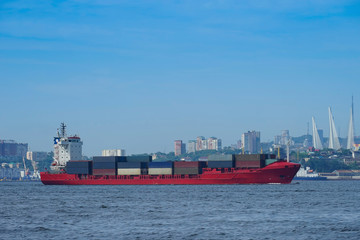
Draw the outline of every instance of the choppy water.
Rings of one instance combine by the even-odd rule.
[[[46,186],[39,183],[0,183],[0,239],[195,239],[360,239],[360,181],[342,181],[310,182],[302,181],[298,184],[282,185],[174,186]]]

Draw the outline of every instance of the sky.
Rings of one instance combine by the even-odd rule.
[[[326,0],[301,1],[279,0],[240,1],[236,0],[159,1],[83,0],[62,1],[34,0],[13,1],[1,0],[0,5],[0,92],[1,101],[0,139],[12,139],[18,142],[27,142],[31,151],[51,151],[54,136],[61,122],[67,123],[69,134],[79,134],[84,143],[83,152],[87,156],[100,155],[103,149],[124,149],[130,154],[173,151],[174,140],[181,139],[186,142],[200,136],[221,138],[225,147],[239,140],[243,132],[254,130],[261,131],[261,141],[271,141],[285,129],[290,130],[290,136],[306,135],[308,121],[315,117],[318,128],[324,129],[324,135],[328,135],[328,107],[331,106],[340,138],[347,135],[352,94],[354,98],[355,135],[360,135],[360,1]]]

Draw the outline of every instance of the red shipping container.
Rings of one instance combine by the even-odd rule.
[[[93,175],[116,175],[116,169],[93,169]]]
[[[235,163],[235,167],[238,168],[258,168],[262,167],[261,161],[236,161]]]
[[[195,168],[193,167],[198,168],[199,166],[199,162],[174,162],[174,168]]]

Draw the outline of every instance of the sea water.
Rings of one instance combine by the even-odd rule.
[[[153,185],[133,186],[46,186],[39,182],[0,182],[0,239],[308,239],[360,239],[360,181],[296,181],[291,184],[284,185],[173,185],[157,186]]]

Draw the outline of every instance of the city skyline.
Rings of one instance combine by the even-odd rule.
[[[288,129],[293,137],[306,134],[308,125],[314,115],[318,129],[323,129],[325,137],[329,135],[327,107],[331,106],[336,125],[336,131],[342,138],[347,136],[352,93],[354,96],[354,117],[355,135],[359,135],[360,117],[360,98],[356,91],[359,85],[360,67],[360,33],[358,29],[360,3],[352,1],[319,1],[287,3],[283,1],[263,1],[255,3],[251,1],[168,1],[159,3],[146,1],[131,2],[123,1],[69,1],[53,3],[46,1],[3,1],[0,5],[0,58],[2,109],[0,139],[13,139],[19,142],[27,142],[33,151],[52,151],[52,140],[60,123],[66,122],[70,134],[79,134],[84,143],[83,148],[84,155],[100,155],[103,149],[126,149],[128,154],[172,151],[174,139],[191,139],[195,136],[217,136],[223,140],[223,146],[229,146],[241,138],[241,134],[249,130],[261,131],[262,141],[272,141],[283,129]]]
[[[271,148],[275,148],[280,146],[284,147],[289,143],[291,147],[297,145],[296,148],[299,149],[299,140],[296,145],[292,139],[292,138],[303,137],[307,135],[295,136],[291,135],[289,130],[282,130],[280,135],[275,135],[273,140],[261,141],[260,136],[260,132],[254,130],[250,131],[250,130],[241,134],[241,139],[229,145],[223,146],[222,143],[222,139],[213,136],[206,139],[205,137],[199,135],[196,139],[188,140],[187,142],[179,139],[174,141],[174,149],[167,152],[174,152],[176,157],[185,153],[192,153],[204,150],[220,150],[223,148],[228,148],[237,149],[245,152],[246,153],[258,153],[263,150],[266,152],[273,150],[267,149],[263,149],[259,144],[272,144]],[[45,154],[49,152],[48,150],[44,151],[32,151],[32,150],[28,143],[19,143],[15,140],[11,139],[0,139],[0,144],[4,145],[0,147],[0,156],[7,157],[23,157],[26,151],[29,151],[27,153]],[[304,142],[300,142],[301,148],[306,149],[309,147],[314,147],[314,149],[320,150],[324,148],[337,149],[329,146],[322,147],[322,144],[330,144],[330,137],[323,136],[323,130],[317,128],[313,117],[312,119],[312,129],[311,134],[309,131],[310,139],[305,138]],[[125,149],[111,149],[113,150],[103,149],[100,155],[103,156],[125,156]],[[349,138],[341,138],[345,139],[347,143],[342,142],[341,147],[344,149],[349,149]],[[359,142],[360,135],[354,137],[358,139],[355,142]],[[148,153],[153,154],[160,151],[152,151]],[[78,136],[69,134],[68,136],[73,136],[78,139]],[[354,143],[351,148],[357,148]],[[18,153],[17,146],[22,153]],[[26,145],[26,150],[21,150]],[[85,154],[86,157],[92,157]],[[355,140],[351,137],[351,141]]]

